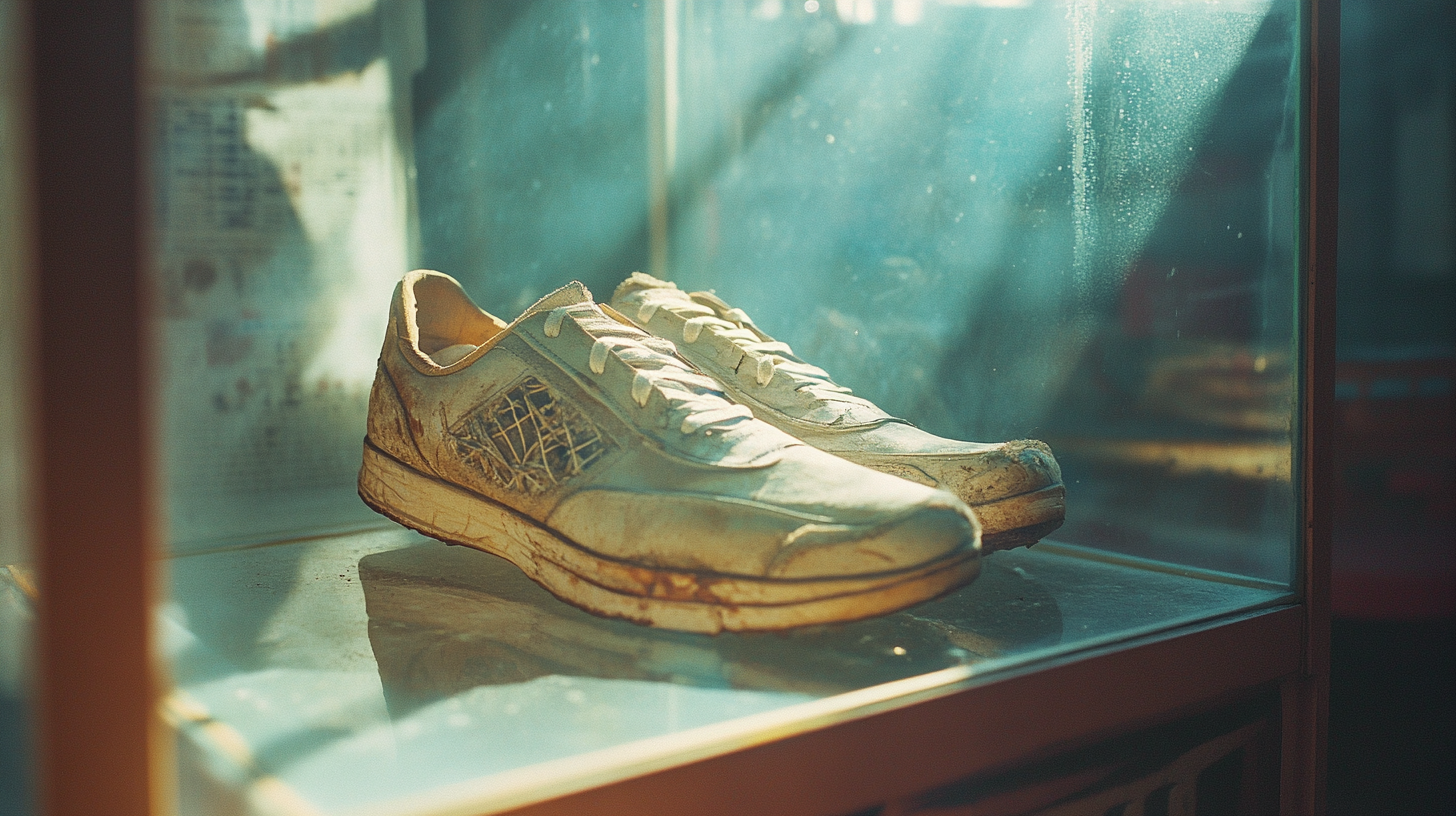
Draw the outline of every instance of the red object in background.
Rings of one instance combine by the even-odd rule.
[[[1338,499],[1335,510],[1332,562],[1332,613],[1338,617],[1372,620],[1412,620],[1456,616],[1456,422],[1456,358],[1442,357],[1433,359],[1340,362],[1337,367],[1336,404],[1336,456]]]

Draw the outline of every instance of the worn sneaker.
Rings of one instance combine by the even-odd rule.
[[[753,418],[748,408],[725,399],[720,385],[676,357],[673,346],[603,312],[580,283],[571,283],[544,298],[509,325],[479,309],[451,277],[417,270],[398,284],[372,396],[358,492],[377,511],[426,535],[503,556],[561,599],[595,613],[684,631],[764,630],[865,618],[924,601],[970,581],[978,573],[979,527],[971,511],[951,494],[860,467],[815,449]]]
[[[982,545],[985,552],[1033,544],[1062,524],[1064,517],[1064,490],[1060,470],[1049,448],[1041,441],[1023,440],[989,444],[956,441],[935,436],[887,413],[833,381],[825,371],[796,357],[789,346],[761,331],[746,314],[708,292],[685,293],[672,283],[636,272],[616,288],[611,307],[654,336],[676,342],[682,355],[722,384],[730,398],[751,408],[754,416],[818,448],[867,467],[927,485],[945,488],[972,506],[982,525]]]

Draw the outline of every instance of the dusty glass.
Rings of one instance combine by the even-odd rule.
[[[1220,615],[1291,601],[1296,547],[1295,478],[1300,67],[1298,6],[1285,0],[893,0],[611,3],[155,0],[149,37],[155,225],[173,591],[162,617],[174,684],[165,707],[178,732],[183,810],[264,812],[302,802],[326,814],[471,799],[484,810],[580,786],[848,715],[869,702]],[[855,392],[936,434],[974,441],[1042,438],[1056,451],[1067,487],[1067,523],[1036,546],[993,554],[968,588],[886,618],[777,634],[694,636],[597,618],[556,600],[503,560],[424,539],[376,517],[353,496],[368,392],[394,281],[417,264],[454,274],[483,308],[505,319],[572,278],[604,298],[634,269],[716,293]]]

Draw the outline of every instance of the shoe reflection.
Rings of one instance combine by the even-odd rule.
[[[1050,593],[1004,559],[986,558],[979,579],[955,593],[892,615],[857,622],[766,633],[726,633],[714,636],[667,631],[592,615],[556,599],[505,560],[475,550],[431,544],[366,555],[358,564],[369,620],[368,631],[391,716],[398,717],[424,705],[479,686],[519,683],[550,675],[667,682],[700,687],[744,689],[828,695],[1056,643],[1062,634],[1062,615]]]

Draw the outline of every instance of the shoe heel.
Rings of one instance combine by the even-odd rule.
[[[379,449],[366,439],[358,483],[359,496],[371,508],[394,521],[445,543],[469,546],[517,562],[535,538],[550,535],[534,525],[529,525],[509,510],[420,472]],[[561,542],[538,542],[553,547]]]
[[[1033,545],[1061,526],[1065,515],[1065,487],[1060,483],[1040,490],[973,507],[985,528],[999,531],[982,537],[982,553]]]

